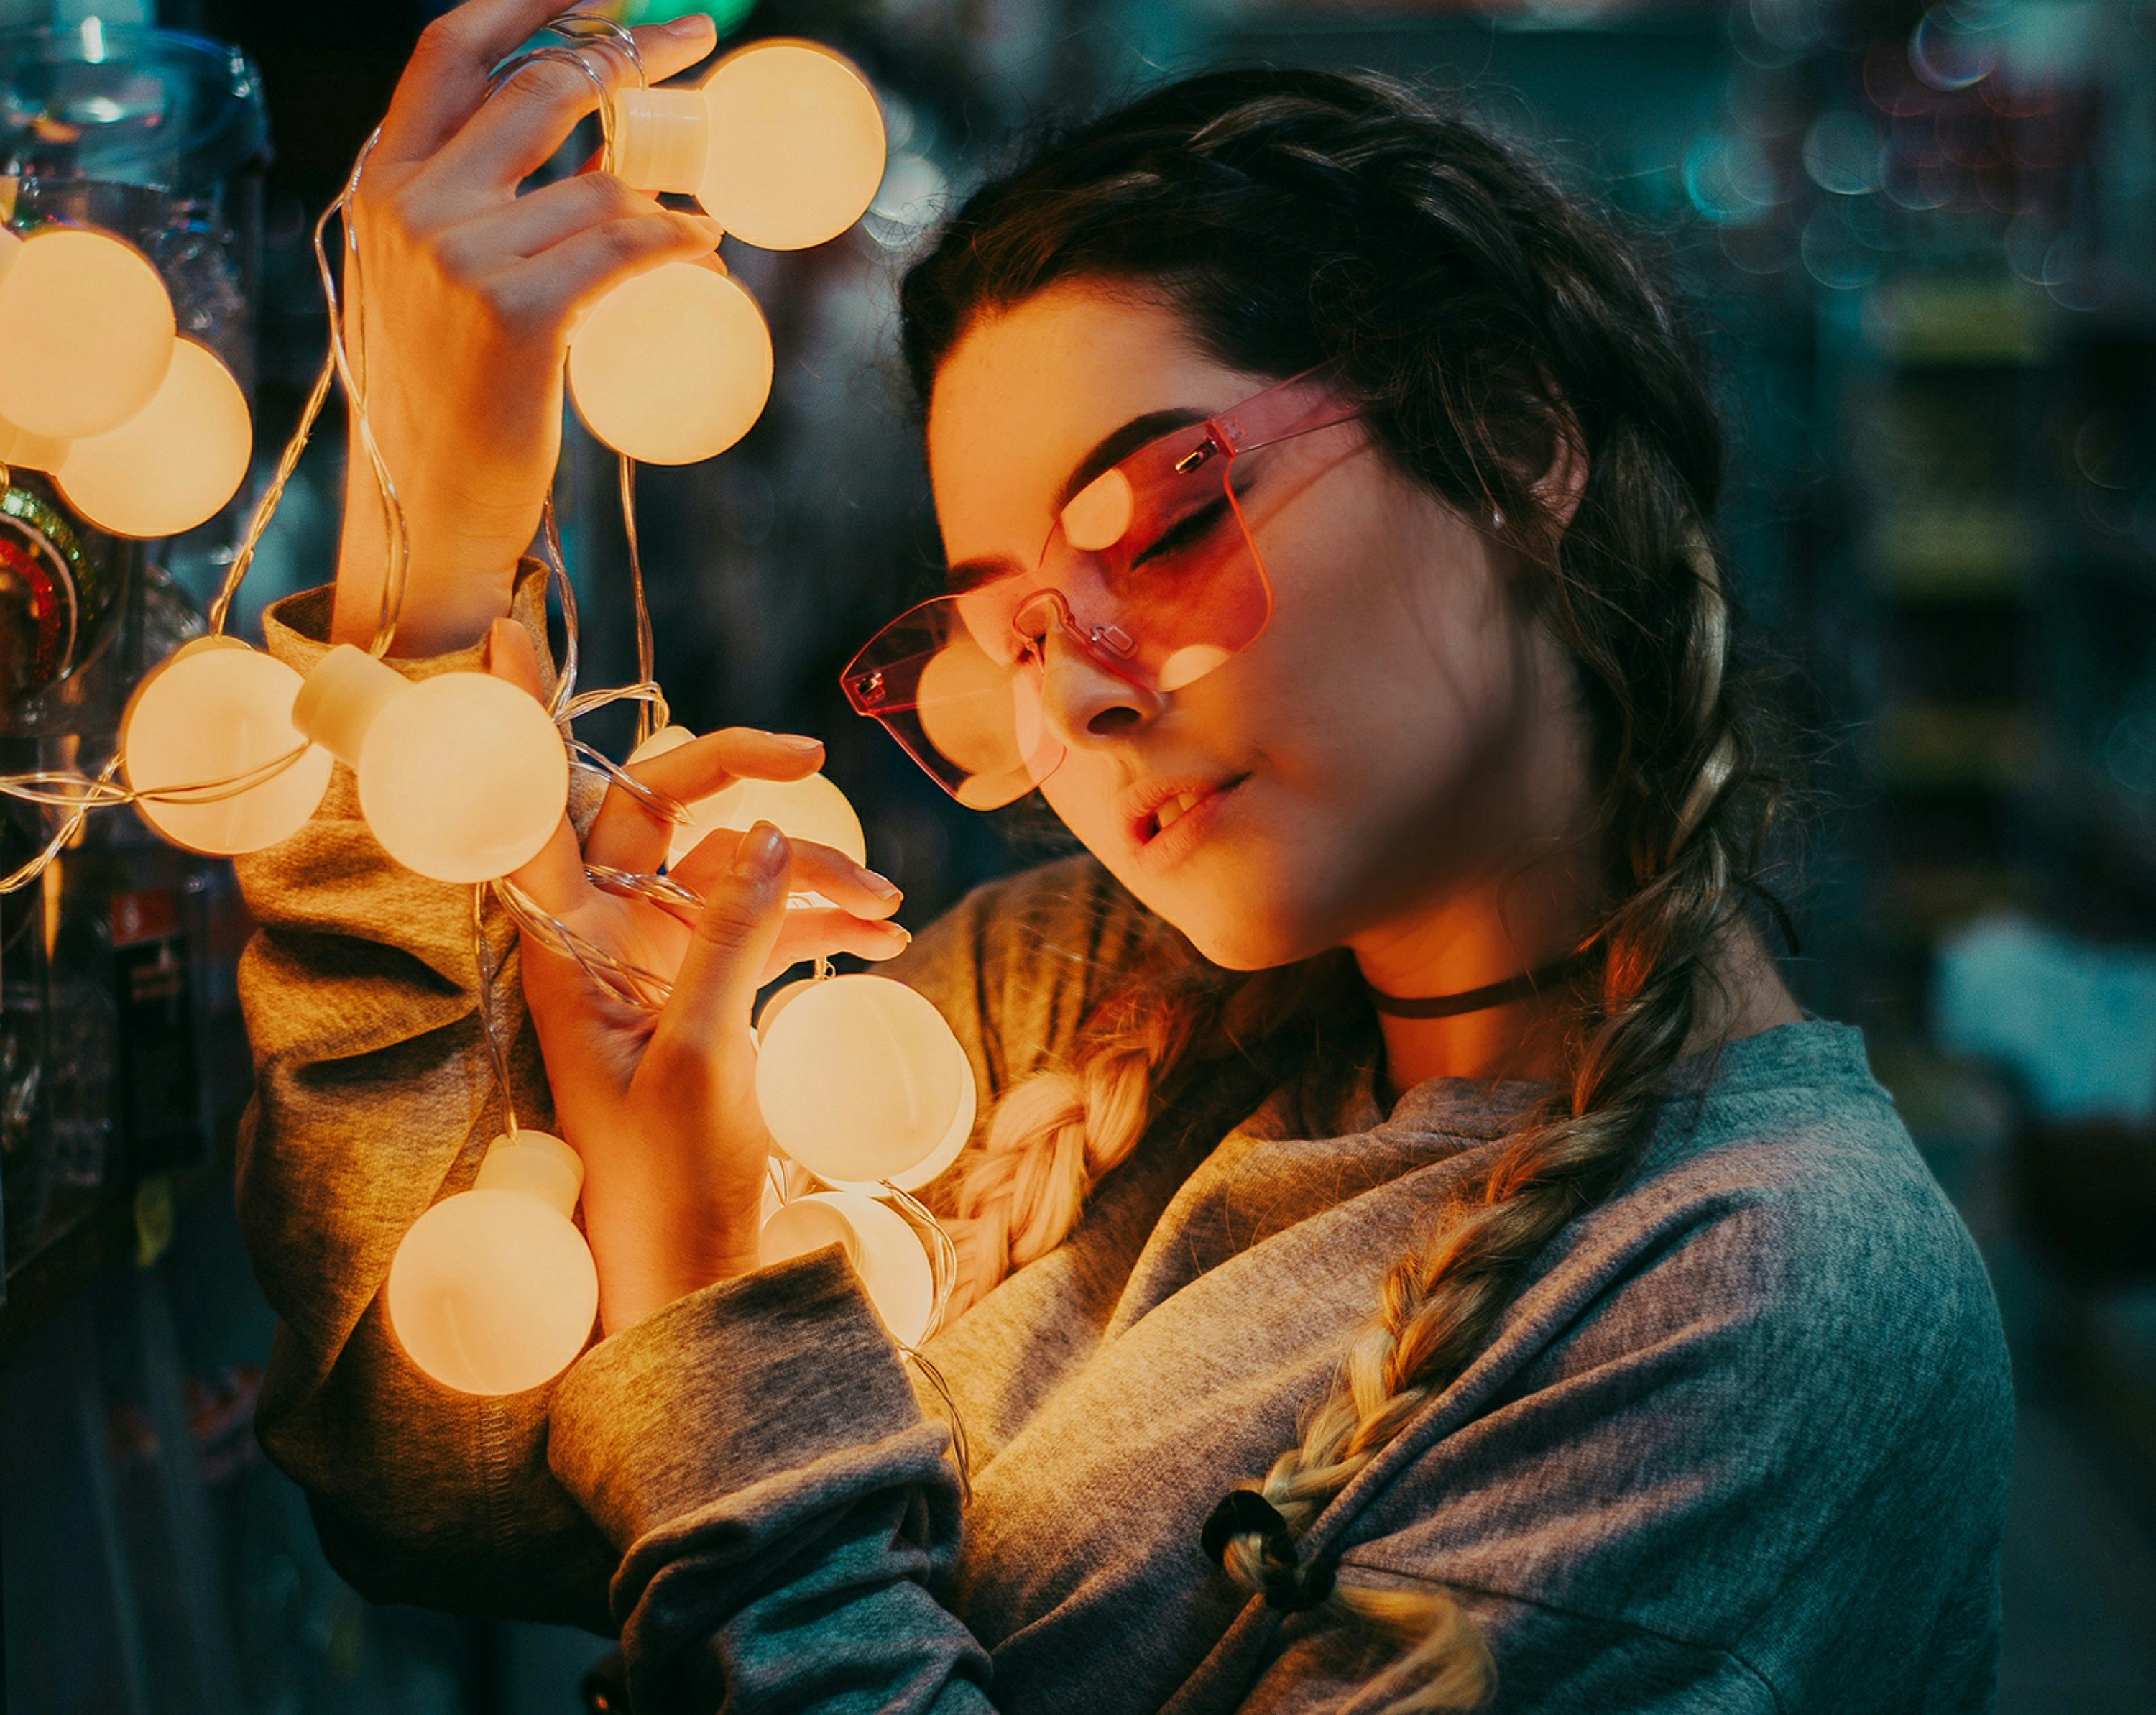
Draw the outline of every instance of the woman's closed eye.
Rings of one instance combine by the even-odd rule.
[[[1128,565],[1133,569],[1197,546],[1228,513],[1228,504],[1224,496],[1172,525],[1149,546],[1132,557]]]

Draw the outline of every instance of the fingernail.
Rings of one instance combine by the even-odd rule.
[[[709,17],[700,12],[690,12],[663,26],[666,33],[685,38],[700,35],[716,28]]]
[[[742,878],[759,881],[769,881],[778,875],[785,860],[785,842],[778,828],[766,820],[756,824],[737,850],[732,865],[735,873]]]
[[[890,880],[874,871],[863,868],[860,872],[864,886],[877,897],[886,900],[895,900],[902,896],[902,890]]]
[[[894,922],[886,921],[880,926],[885,930],[896,936],[901,946],[910,945],[912,937],[910,932]]]
[[[799,753],[806,754],[819,751],[822,747],[821,741],[806,736],[789,734],[773,734],[772,737],[775,742],[783,748]]]

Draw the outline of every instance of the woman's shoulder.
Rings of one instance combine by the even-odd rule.
[[[1913,1409],[1928,1393],[1959,1391],[1970,1409],[1992,1413],[2006,1384],[2005,1353],[1988,1273],[1966,1225],[1929,1170],[1888,1093],[1871,1075],[1859,1030],[1810,1018],[1758,1033],[1687,1065],[1630,1187],[1583,1225],[1606,1225],[1599,1241],[1630,1255],[1635,1291],[1681,1301],[1704,1291],[1716,1299],[1755,1357],[1794,1388],[1871,1390],[1875,1405],[1897,1397]]]
[[[968,1049],[988,1091],[996,1091],[1067,1048],[1084,1018],[1168,930],[1089,854],[1081,854],[1035,865],[976,886],[919,934],[906,952],[878,968],[922,992],[939,1007]]]

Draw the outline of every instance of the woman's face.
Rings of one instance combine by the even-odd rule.
[[[1251,518],[1275,595],[1270,624],[1247,647],[1205,676],[1169,693],[1147,692],[1106,671],[1058,633],[1049,635],[1041,682],[1045,717],[1068,753],[1040,790],[1065,824],[1133,894],[1220,966],[1260,969],[1372,937],[1455,895],[1524,866],[1538,843],[1562,839],[1580,806],[1578,723],[1568,671],[1546,632],[1524,618],[1507,589],[1502,550],[1391,465],[1353,421],[1250,454]],[[927,442],[939,521],[950,564],[996,557],[1030,572],[1071,473],[1103,439],[1143,413],[1187,407],[1202,417],[1240,402],[1278,378],[1228,369],[1202,353],[1173,309],[1088,282],[1066,282],[972,325],[937,372]],[[1163,830],[1149,807],[1168,789],[1199,799]]]

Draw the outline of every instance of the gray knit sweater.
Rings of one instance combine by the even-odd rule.
[[[475,1016],[469,893],[398,871],[367,835],[341,768],[321,814],[295,840],[240,865],[259,929],[241,969],[258,1076],[238,1186],[247,1240],[280,1325],[259,1420],[266,1448],[309,1492],[331,1558],[367,1594],[622,1630],[638,1711],[1286,1712],[1338,1708],[1369,1671],[1335,1626],[1249,1599],[1199,1551],[1199,1525],[1224,1489],[1258,1478],[1327,1389],[1345,1338],[1372,1311],[1378,1281],[1539,1092],[1532,1086],[1429,1080],[1384,1110],[1365,1074],[1331,1123],[1297,1125],[1287,1098],[1228,1071],[1195,1086],[1100,1186],[1070,1241],[1014,1276],[928,1344],[972,1436],[974,1496],[963,1508],[947,1440],[836,1250],[706,1289],[589,1349],[552,1387],[502,1400],[450,1394],[411,1367],[388,1327],[380,1291],[401,1235],[429,1203],[468,1184],[501,1117]],[[1480,1358],[1337,1497],[1303,1543],[1353,1579],[1443,1585],[1458,1595],[1496,1653],[1503,1710],[1845,1714],[1989,1707],[2011,1401],[1995,1308],[1979,1260],[1845,1026],[1807,1019],[1681,1066],[1646,1160],[1619,1193],[1559,1235]],[[1060,1047],[1148,926],[1141,909],[1090,860],[1053,864],[976,891],[887,968],[930,995],[964,1041],[986,1103]],[[328,593],[315,591],[272,610],[270,647],[302,670],[321,651]],[[527,1021],[512,1055],[526,1107],[548,1111]],[[404,670],[475,665],[475,650]],[[522,1020],[513,979],[495,1004]]]

